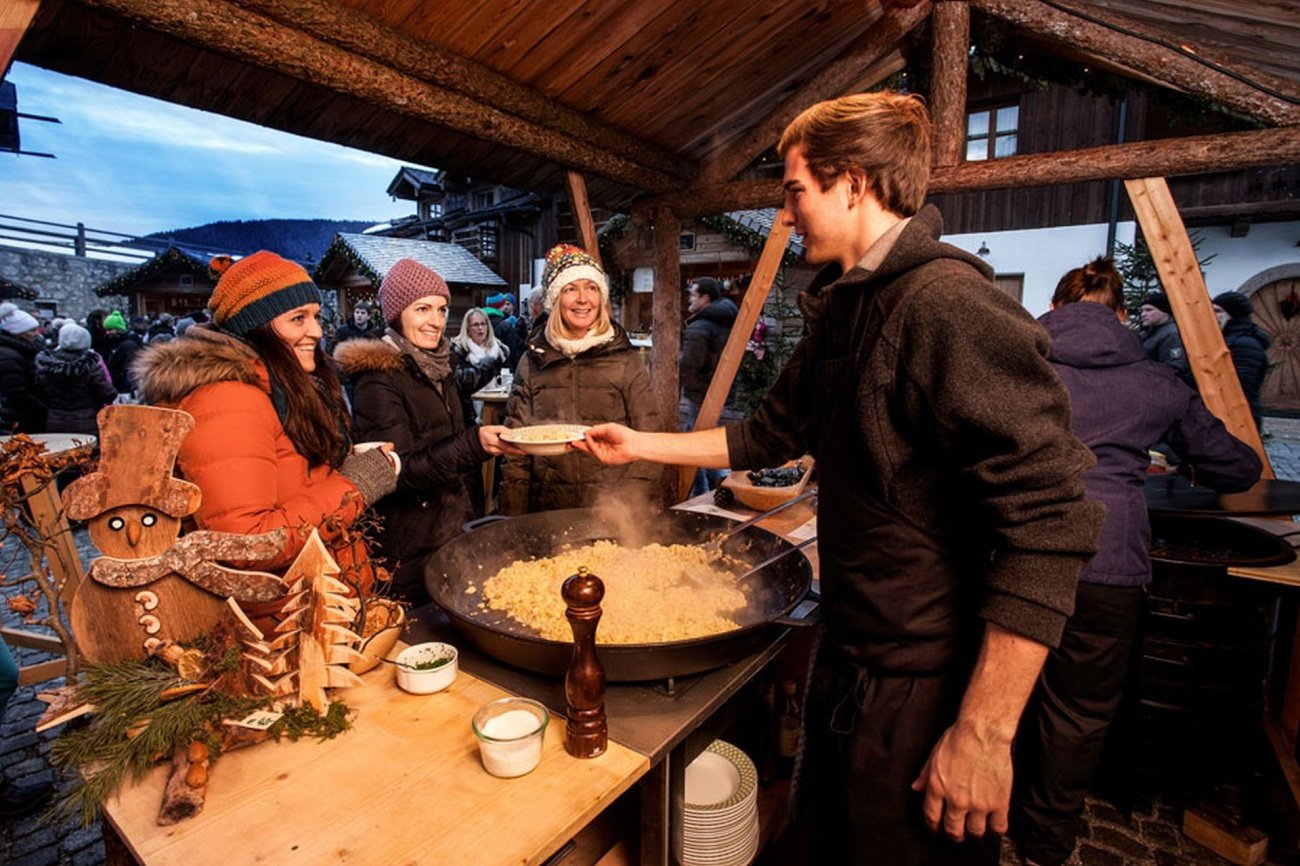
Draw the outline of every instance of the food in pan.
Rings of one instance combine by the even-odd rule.
[[[564,581],[584,565],[604,582],[603,614],[597,629],[598,644],[639,644],[688,640],[734,630],[740,627],[729,615],[745,609],[748,599],[737,586],[734,573],[699,546],[651,544],[640,548],[627,548],[611,541],[599,541],[546,558],[515,561],[487,579],[482,586],[485,606],[504,613],[537,631],[542,638],[566,641],[573,639],[560,589]]]

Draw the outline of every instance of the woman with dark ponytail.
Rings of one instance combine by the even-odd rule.
[[[260,251],[233,263],[225,256],[212,261],[219,278],[211,299],[212,325],[190,327],[182,338],[146,347],[134,364],[144,401],[186,411],[195,418],[195,427],[182,444],[177,461],[180,472],[202,490],[202,501],[195,518],[200,528],[255,535],[280,528],[289,530],[287,547],[279,557],[257,567],[274,570],[288,565],[302,548],[310,528],[316,528],[338,562],[342,575],[358,592],[367,593],[374,578],[365,546],[350,530],[367,506],[394,490],[399,466],[390,446],[353,454],[350,427],[340,384],[321,347],[320,292],[303,268],[270,252]],[[279,606],[274,602],[252,613],[265,615]]]
[[[1072,431],[1091,449],[1098,462],[1083,476],[1087,498],[1105,503],[1107,512],[1096,555],[1080,574],[1074,614],[1069,618],[1059,647],[1050,653],[1018,736],[1016,776],[1021,780],[1012,825],[1026,863],[1053,866],[1066,862],[1075,845],[1075,823],[1099,762],[1103,742],[1124,690],[1129,654],[1140,618],[1144,586],[1151,578],[1149,555],[1150,529],[1145,504],[1144,481],[1150,461],[1148,449],[1157,442],[1166,442],[1183,462],[1178,470],[1195,473],[1197,482],[1225,492],[1241,491],[1258,481],[1262,465],[1256,453],[1231,435],[1169,366],[1149,360],[1136,334],[1124,325],[1123,282],[1110,259],[1098,258],[1060,278],[1050,312],[1039,318],[1052,339],[1050,361],[1070,393]]]

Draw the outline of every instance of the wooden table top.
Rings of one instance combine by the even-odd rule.
[[[45,444],[47,453],[52,455],[81,448],[94,446],[97,440],[96,436],[85,434],[61,433],[43,433],[39,434],[27,434],[33,441]],[[10,440],[13,436],[7,435],[0,435],[0,443]]]
[[[546,731],[541,765],[523,778],[499,779],[483,770],[469,720],[479,707],[507,693],[462,671],[447,691],[417,697],[397,690],[393,666],[383,665],[365,676],[369,686],[342,691],[343,700],[356,711],[353,729],[332,740],[268,743],[234,751],[212,763],[206,806],[198,816],[167,828],[155,825],[168,767],[159,767],[139,783],[125,786],[104,813],[138,860],[147,866],[225,866],[230,863],[293,864],[472,864],[540,864],[649,770],[649,759],[611,741],[607,753],[590,761],[571,758],[563,749],[565,719],[553,715]]]

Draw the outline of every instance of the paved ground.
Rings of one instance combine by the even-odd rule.
[[[1087,831],[1068,866],[1231,866],[1226,861],[1180,835],[1178,811],[1159,802],[1137,811],[1128,820],[1106,801],[1090,800],[1087,810]],[[98,824],[82,829],[75,820],[58,827],[45,826],[39,818],[28,818],[0,826],[0,863],[4,866],[103,866],[104,853]],[[35,700],[35,688],[24,685],[12,699],[0,727],[0,764],[7,778],[17,782],[48,780],[54,778],[45,758],[56,731],[38,735],[32,729],[44,706]],[[1266,446],[1278,478],[1300,480],[1300,419],[1268,419],[1265,424]],[[18,553],[8,545],[0,549],[0,571],[10,572],[10,560]],[[44,658],[32,650],[16,650],[21,666]],[[20,626],[19,617],[0,607],[0,620],[7,626]],[[95,555],[84,533],[79,533],[79,545],[86,560]],[[1003,866],[1019,866],[1020,860],[1007,846],[1002,860]],[[230,863],[239,864],[238,855],[233,855]],[[61,685],[56,680],[47,686]]]

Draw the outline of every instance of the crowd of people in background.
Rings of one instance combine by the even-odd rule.
[[[152,319],[140,315],[128,316],[117,310],[92,309],[83,322],[64,317],[43,319],[9,301],[0,304],[0,428],[3,432],[97,434],[96,415],[102,407],[121,400],[134,400],[138,386],[132,364],[143,347],[173,340],[194,325],[210,321],[207,310],[196,311],[180,319],[166,312]]]

